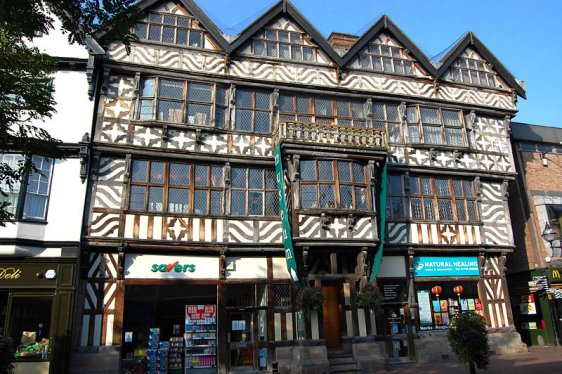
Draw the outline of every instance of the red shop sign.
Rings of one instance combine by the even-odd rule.
[[[186,305],[186,314],[189,316],[190,320],[203,320],[206,318],[214,317],[216,312],[216,306],[211,304],[206,305]]]

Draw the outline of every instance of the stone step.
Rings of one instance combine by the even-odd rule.
[[[347,353],[340,349],[332,349],[328,351],[329,373],[360,373],[360,370],[357,365],[351,353]]]
[[[360,373],[360,371],[356,364],[354,363],[355,364],[337,365],[334,366],[330,365],[329,368],[329,373]]]

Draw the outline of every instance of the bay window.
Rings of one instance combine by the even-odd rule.
[[[131,184],[129,200],[129,209],[137,211],[178,213],[190,213],[200,215],[223,213],[223,201],[224,187],[223,168],[219,166],[205,165],[199,164],[195,165],[183,162],[152,161],[146,160],[133,160],[131,167]]]
[[[271,133],[271,93],[240,88],[236,90],[236,94],[235,129],[238,130],[248,132],[267,133]]]
[[[301,208],[334,208],[367,210],[370,206],[366,170],[365,166],[359,162],[336,160],[302,160],[300,163],[300,178]]]
[[[139,109],[138,120],[152,120],[203,126],[213,126],[219,128],[225,128],[227,119],[227,97],[226,88],[213,83],[190,82],[179,80],[160,78],[146,78],[141,81],[140,88]]]

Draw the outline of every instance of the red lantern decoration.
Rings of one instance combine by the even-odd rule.
[[[442,292],[442,287],[437,285],[431,288],[431,292],[436,295],[437,299]]]
[[[460,296],[463,292],[464,290],[463,286],[459,285],[458,285],[456,286],[455,286],[453,290],[455,294],[457,294],[460,298]]]

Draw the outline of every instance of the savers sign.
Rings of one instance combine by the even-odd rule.
[[[180,256],[176,256],[137,254],[127,254],[125,257],[125,266],[124,271],[126,279],[218,279],[219,275],[219,261],[218,257]]]

